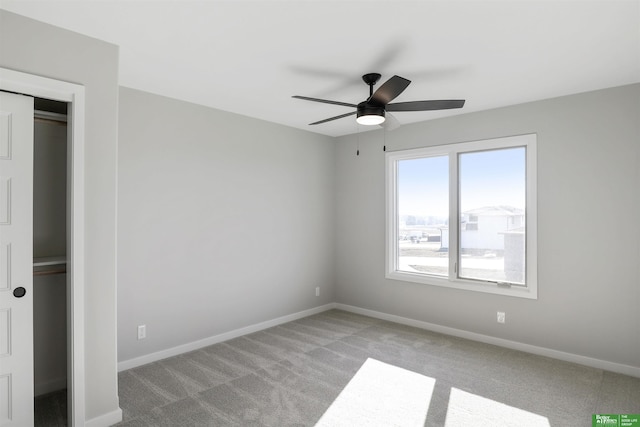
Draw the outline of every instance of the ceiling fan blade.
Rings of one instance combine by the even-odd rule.
[[[356,111],[355,111],[348,113],[333,117],[319,121],[312,123],[308,124],[311,125],[315,125],[324,123],[335,120],[353,115],[357,114],[356,113]]]
[[[426,101],[417,101],[407,102],[388,104],[385,109],[388,111],[392,111],[396,112],[401,111],[420,111],[437,110],[461,108],[464,106],[465,100],[430,100]]]
[[[385,120],[380,126],[384,128],[384,129],[388,131],[392,131],[400,127],[401,123],[399,122],[395,116],[388,112],[386,112],[385,116]]]
[[[368,104],[380,106],[385,106],[403,92],[411,82],[411,81],[396,75],[394,75],[377,89],[372,95],[367,102]]]
[[[300,99],[310,101],[324,103],[343,106],[355,108],[357,108],[356,104],[347,103],[336,101],[314,98],[302,96],[292,96],[292,98]]]

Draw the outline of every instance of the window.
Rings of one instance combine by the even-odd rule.
[[[387,183],[387,277],[391,279],[537,299],[536,254],[536,200],[535,185],[536,135],[517,136],[386,153]]]

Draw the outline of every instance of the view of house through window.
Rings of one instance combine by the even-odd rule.
[[[535,151],[535,135],[521,136],[387,153],[387,187],[392,205],[388,210],[388,262],[387,277],[446,286],[456,282],[466,288],[480,283],[524,288],[533,286],[535,292],[535,270],[528,275],[528,269],[535,268],[535,239],[529,241],[528,234],[535,233],[535,221],[529,225],[530,220],[535,219],[535,195],[531,190],[535,181],[534,155]]]
[[[525,147],[511,148],[459,154],[458,158],[460,213],[459,231],[460,243],[459,276],[465,278],[519,284],[524,284],[525,264],[525,221],[526,179]]]

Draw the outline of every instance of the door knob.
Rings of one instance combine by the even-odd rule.
[[[26,293],[26,289],[23,287],[18,287],[13,290],[13,294],[16,298],[20,298],[24,296]]]

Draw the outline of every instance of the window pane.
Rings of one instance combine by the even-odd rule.
[[[399,271],[447,276],[449,267],[448,256],[448,199],[449,195],[448,184],[449,177],[448,156],[437,156],[424,158],[398,161],[397,193],[398,201],[398,228],[397,267]]]
[[[526,190],[526,152],[524,147],[512,148],[459,154],[459,182],[460,216],[459,239],[460,239],[459,276],[464,278],[520,284],[525,284],[525,212]]]

